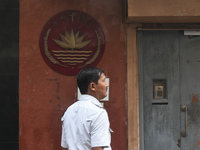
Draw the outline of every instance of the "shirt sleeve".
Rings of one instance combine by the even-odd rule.
[[[61,121],[62,121],[62,129],[61,142],[61,147],[66,148],[68,148],[66,140],[68,140],[66,138],[65,129],[63,123],[63,117]]]
[[[111,139],[111,137],[109,127],[110,125],[107,113],[104,109],[103,111],[102,111],[96,116],[95,117],[91,125],[91,146],[94,147],[110,147]]]

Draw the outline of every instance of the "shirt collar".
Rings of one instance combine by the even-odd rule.
[[[103,108],[101,104],[96,98],[92,96],[87,94],[83,94],[83,96],[82,94],[79,100],[79,101],[83,101],[90,100],[92,103],[101,108]]]

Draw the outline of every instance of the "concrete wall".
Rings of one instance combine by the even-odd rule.
[[[127,149],[127,126],[126,103],[125,99],[126,97],[126,54],[125,31],[123,26],[124,2],[123,0],[91,1],[93,0],[61,0],[57,1],[53,0],[20,0],[20,41],[19,88],[19,150],[56,150],[60,149],[61,128],[61,123],[60,119],[67,107],[76,101],[77,90],[76,81],[76,76],[68,76],[60,74],[52,70],[44,61],[41,55],[39,47],[39,38],[43,27],[50,18],[56,14],[62,11],[71,9],[75,10],[79,10],[89,14],[97,20],[101,26],[104,32],[106,41],[106,46],[104,54],[101,61],[96,66],[102,68],[110,79],[110,97],[109,101],[104,103],[105,109],[107,109],[110,118],[111,128],[115,131],[112,135],[112,147],[116,150],[123,150]]]

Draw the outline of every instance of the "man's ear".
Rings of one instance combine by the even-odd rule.
[[[96,89],[96,84],[93,82],[91,82],[89,86],[89,87],[91,91],[95,91]]]

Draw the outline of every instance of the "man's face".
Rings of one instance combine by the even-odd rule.
[[[107,89],[109,85],[106,81],[106,79],[105,81],[106,77],[104,73],[102,73],[100,79],[98,80],[98,84],[96,86],[95,95],[96,93],[96,98],[99,100],[105,98],[107,95]]]

